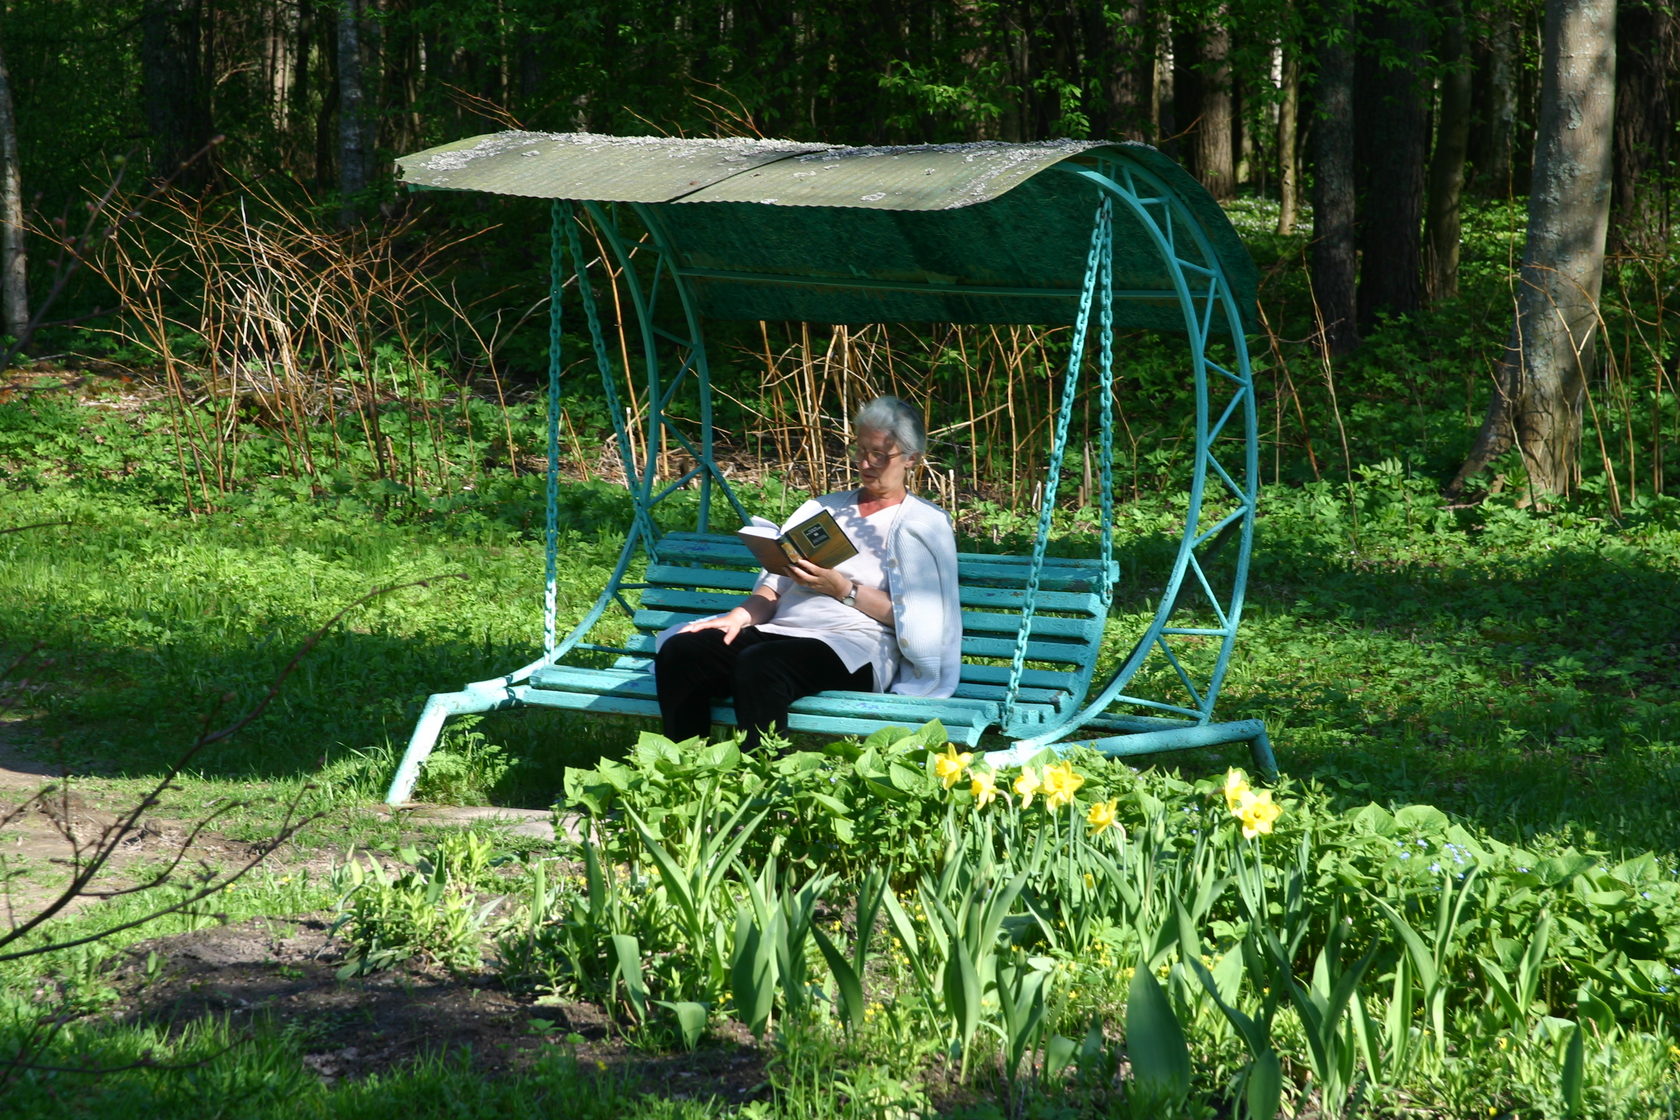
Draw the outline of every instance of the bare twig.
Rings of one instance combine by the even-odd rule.
[[[13,944],[65,909],[75,898],[87,893],[126,835],[135,830],[144,815],[155,809],[180,775],[209,746],[233,736],[263,714],[278,695],[285,681],[328,632],[353,610],[377,598],[404,589],[429,586],[434,578],[466,579],[465,574],[453,573],[372,590],[336,613],[305,640],[275,678],[264,696],[246,713],[221,729],[209,730],[214,711],[206,719],[206,729],[151,787],[113,822],[104,826],[90,843],[82,840],[66,825],[60,826],[74,846],[74,873],[69,884],[37,913],[0,935],[0,950]],[[92,942],[185,908],[225,888],[253,869],[267,854],[320,815],[298,815],[307,785],[286,804],[283,819],[270,837],[244,863],[188,892],[185,896],[146,915],[79,937],[0,952],[0,963],[53,952]],[[228,803],[197,824],[181,844],[166,870],[141,889],[161,886],[181,863],[193,840],[214,821],[239,805]],[[34,804],[58,788],[49,786],[28,801]]]

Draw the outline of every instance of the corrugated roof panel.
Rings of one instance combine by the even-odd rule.
[[[665,202],[768,163],[807,153],[827,150],[827,145],[743,139],[683,139],[660,137],[612,137],[586,133],[558,134],[510,131],[450,143],[397,159],[401,177],[409,185],[529,197],[631,202]]]
[[[954,209],[989,201],[1057,162],[1100,145],[1096,143],[1064,140],[1025,144],[985,143],[910,147],[858,148],[837,147],[788,158],[745,170],[684,197],[682,202],[745,202],[791,206],[816,206],[921,211]]]
[[[1179,165],[1146,144],[1095,142],[989,143],[871,149],[745,139],[712,140],[507,132],[436,147],[398,160],[405,180],[414,186],[558,199],[632,203],[671,251],[669,266],[688,279],[706,317],[831,321],[1069,322],[1075,313],[1100,189],[1056,165],[1113,160],[1123,173],[1155,180],[1159,189],[1183,206],[1204,235],[1246,321],[1253,322],[1257,274],[1251,258],[1218,204]],[[1140,215],[1121,205],[1114,212],[1115,325],[1183,330],[1185,325],[1171,270]]]

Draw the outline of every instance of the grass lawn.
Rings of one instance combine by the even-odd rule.
[[[1479,413],[1488,325],[1509,315],[1510,216],[1496,207],[1467,221],[1463,297],[1414,321],[1383,324],[1329,379],[1309,347],[1301,236],[1278,238],[1263,204],[1231,211],[1261,266],[1274,347],[1256,360],[1265,483],[1240,637],[1220,701],[1221,718],[1265,720],[1284,778],[1267,790],[1250,785],[1241,746],[1114,762],[1082,752],[999,773],[947,749],[935,728],[858,743],[809,736],[782,755],[742,758],[727,745],[680,752],[633,720],[515,711],[453,721],[415,791],[429,804],[526,810],[512,823],[451,824],[386,810],[380,801],[424,696],[526,665],[540,644],[545,486],[529,469],[547,434],[529,395],[473,393],[431,367],[403,371],[412,395],[297,431],[266,425],[193,380],[184,398],[95,371],[9,371],[0,395],[0,1077],[2,1111],[28,1117],[652,1116],[749,1118],[1187,1116],[1673,1117],[1680,1109],[1680,501],[1656,492],[1674,401],[1637,378],[1673,335],[1659,280],[1618,264],[1606,278],[1604,345],[1613,358],[1587,433],[1618,477],[1587,469],[1577,496],[1546,512],[1519,507],[1517,467],[1456,508],[1437,494]],[[1125,354],[1118,592],[1104,662],[1124,656],[1171,563],[1183,471],[1183,368],[1171,347],[1141,338]],[[603,438],[607,401],[572,395],[562,442],[579,476],[559,492],[561,625],[586,612],[614,564],[629,509]],[[976,476],[958,504],[959,531],[989,550],[1032,534],[1017,428],[1046,422],[1049,396],[960,401],[929,396],[973,438],[946,451]],[[973,389],[949,342],[915,338],[899,358],[911,377]],[[784,510],[793,494],[741,445],[729,460],[749,505]],[[770,430],[768,399],[719,402],[737,436]],[[1057,549],[1083,549],[1092,519],[1076,508],[1057,521]],[[100,865],[76,903],[33,923],[90,860]],[[1063,344],[1052,331],[1031,348],[1028,375],[1046,376]]]
[[[792,898],[806,870],[835,875],[815,913],[857,942],[851,895],[883,859],[911,924],[895,940],[884,918],[866,970],[874,1008],[851,1029],[821,954],[807,947],[815,1004],[778,991],[756,1035],[726,959],[681,939],[679,911],[648,852],[733,807],[654,780],[633,722],[518,712],[459,723],[419,792],[434,801],[541,808],[580,788],[603,757],[640,776],[599,813],[598,850],[647,877],[615,918],[588,913],[582,849],[484,828],[460,834],[393,819],[377,803],[421,697],[521,663],[535,642],[541,555],[522,526],[495,518],[368,519],[360,510],[278,503],[191,518],[63,483],[9,494],[8,520],[43,527],[0,535],[4,747],[14,797],[66,769],[85,821],[108,821],[194,741],[270,700],[246,727],[195,754],[110,871],[114,884],[147,882],[198,820],[219,812],[185,866],[213,869],[260,851],[288,800],[319,816],[240,882],[173,915],[74,950],[9,962],[2,973],[12,1046],[27,1044],[41,1005],[63,1017],[36,1059],[60,1072],[14,1071],[7,1089],[34,1115],[188,1114],[210,1099],[239,1101],[228,1114],[550,1115],[560,1101],[614,1115],[1074,1115],[1094,1108],[1146,1116],[1170,1096],[1187,1116],[1229,1114],[1262,1067],[1180,957],[1136,909],[1085,898],[1091,929],[1026,940],[1042,973],[1038,1023],[1012,1076],[998,1002],[1016,974],[995,960],[967,1038],[938,981],[918,996],[916,946],[931,936],[940,888],[917,869],[955,865],[927,838],[976,836],[967,776],[947,795],[916,743],[882,748],[925,781],[876,815],[848,807],[854,846],[777,811],[716,885],[720,928],[731,928],[751,874],[780,855],[786,875],[766,887]],[[1320,906],[1384,897],[1431,936],[1428,888],[1405,876],[1474,848],[1488,892],[1432,951],[1462,957],[1461,981],[1440,997],[1458,1051],[1416,1047],[1399,1069],[1404,1031],[1366,1051],[1345,1019],[1348,1076],[1315,1057],[1312,1016],[1287,1002],[1269,1011],[1284,1100],[1307,1112],[1361,1099],[1380,1110],[1482,1108],[1564,1116],[1575,1024],[1596,1022],[1576,1088],[1605,1115],[1646,1115],[1675,1106],[1675,999],[1644,964],[1680,943],[1676,611],[1680,518],[1662,509],[1617,524],[1585,513],[1439,509],[1424,481],[1381,474],[1350,486],[1277,487],[1264,502],[1242,641],[1224,697],[1226,715],[1266,719],[1285,775],[1271,889],[1301,889]],[[1124,766],[1087,760],[1079,810],[1113,800],[1158,902],[1194,891],[1196,866],[1221,888],[1201,916],[1210,968],[1244,942],[1235,847],[1198,847],[1209,796],[1243,751],[1217,748]],[[1300,921],[1293,971],[1304,992],[1371,949],[1357,985],[1373,1023],[1391,1011],[1427,1039],[1431,1003],[1400,936],[1327,954],[1325,915],[1283,895],[1269,911],[1282,930]],[[1194,1070],[1185,1090],[1142,1083],[1140,964],[1153,961]],[[728,788],[805,798],[794,757],[820,760],[828,781],[865,782],[872,762],[809,743],[782,763],[719,764]],[[569,527],[561,613],[580,613],[615,555],[611,516]],[[7,948],[119,924],[193,882],[191,871],[152,891],[85,905]],[[39,846],[4,863],[19,918],[66,877],[62,858]],[[614,924],[640,948],[640,996],[606,953],[583,960],[566,938],[590,930],[609,946]],[[1142,534],[1124,546],[1125,595],[1144,600],[1159,543]],[[695,1050],[658,1000],[710,1006]],[[1547,935],[1524,972],[1536,926],[1493,922],[1498,906],[1545,919]],[[1260,1016],[1265,999],[1221,971],[1232,1006]],[[287,673],[297,648],[346,605],[393,586],[347,611]],[[1307,873],[1316,867],[1352,882],[1346,899]],[[1548,861],[1550,881],[1524,882],[1525,860]],[[1593,917],[1645,926],[1618,940]],[[660,822],[638,839],[624,809]],[[1625,894],[1656,888],[1663,898],[1631,909]],[[358,859],[376,879],[353,883],[345,869]]]

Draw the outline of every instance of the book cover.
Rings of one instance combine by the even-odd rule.
[[[789,561],[801,556],[820,567],[830,568],[857,554],[857,548],[837,522],[830,511],[823,509],[813,516],[789,528],[784,534],[775,523],[755,516],[752,523],[738,530],[738,536],[753,553],[763,567],[774,574],[788,575]]]

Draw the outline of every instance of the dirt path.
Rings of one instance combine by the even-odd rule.
[[[106,862],[91,892],[75,898],[58,913],[67,914],[96,903],[104,892],[133,884],[132,868],[157,864],[185,850],[185,865],[232,866],[250,860],[256,849],[208,830],[192,835],[193,822],[170,819],[164,811],[148,811],[124,827],[134,803],[97,778],[67,777],[60,768],[23,748],[31,742],[24,721],[0,719],[0,884],[0,909],[10,929],[60,896],[74,874],[104,850]]]
[[[339,977],[345,946],[330,933],[331,913],[259,918],[141,942],[121,950],[107,979],[117,998],[96,1017],[118,1024],[159,1024],[178,1031],[195,1022],[225,1022],[236,1030],[278,1029],[295,1040],[305,1066],[326,1082],[394,1071],[425,1055],[450,1054],[489,1076],[519,1070],[558,1045],[574,1050],[581,1062],[630,1074],[650,1092],[741,1102],[765,1091],[764,1052],[733,1022],[719,1023],[713,1038],[697,1052],[657,1055],[627,1043],[598,1007],[507,991],[490,969],[457,974],[414,964],[363,977]],[[0,930],[15,926],[58,895],[82,853],[105,837],[113,842],[106,885],[132,883],[128,870],[170,857],[188,841],[190,823],[152,814],[118,835],[123,799],[96,778],[68,780],[19,746],[27,741],[19,722],[0,720],[0,871],[7,879],[0,891]],[[412,827],[475,823],[491,818],[509,832],[553,838],[546,815],[506,810],[418,806],[402,815]],[[189,863],[228,868],[251,857],[253,847],[206,832],[191,840]],[[268,857],[275,868],[300,866],[283,851]],[[95,896],[78,898],[63,913],[98,903]],[[317,856],[302,861],[325,873],[329,859]]]

